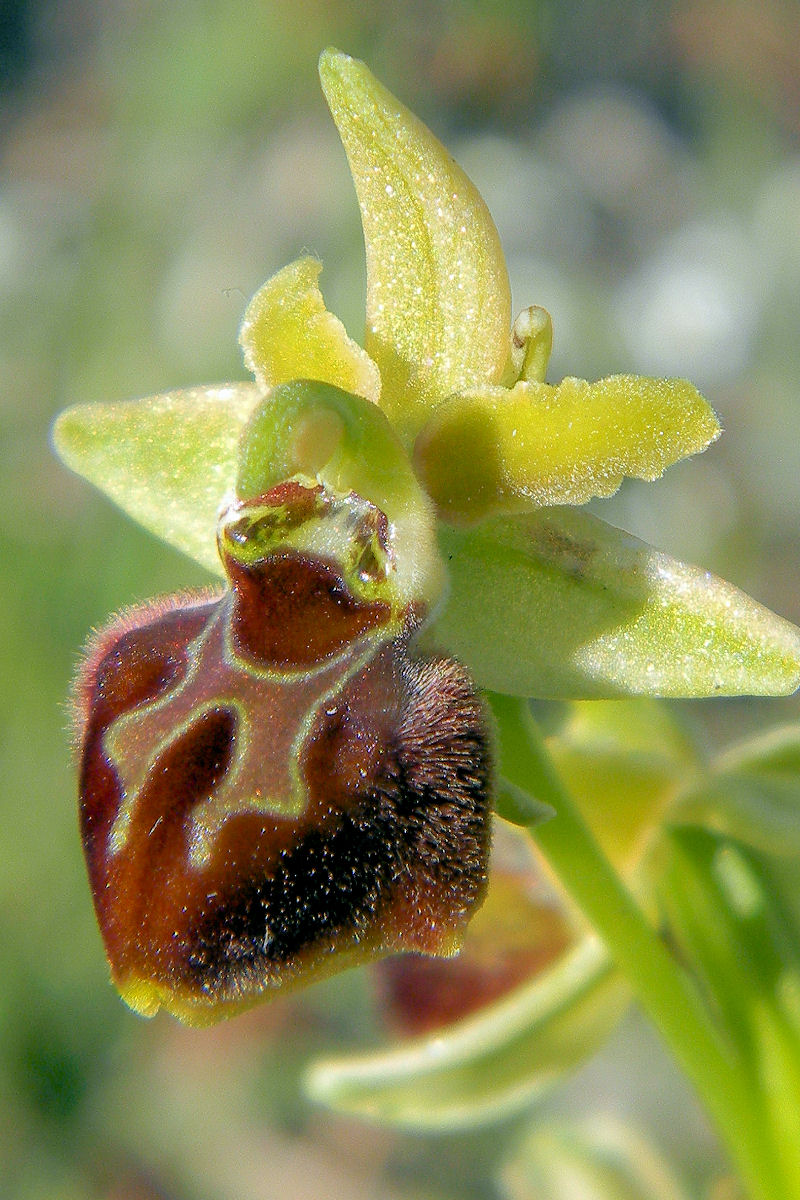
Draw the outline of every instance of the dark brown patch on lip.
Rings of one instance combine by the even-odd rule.
[[[186,664],[185,647],[204,627],[219,598],[219,593],[184,593],[151,601],[122,612],[89,640],[73,689],[73,711],[76,738],[79,742],[87,731],[90,718],[92,726],[108,726],[118,715],[165,692],[181,676]]]
[[[235,748],[237,714],[222,707],[204,712],[157,757],[140,792],[123,848],[113,854],[108,843],[112,822],[107,823],[105,839],[96,839],[90,869],[105,880],[105,887],[97,889],[98,914],[115,971],[141,967],[146,960],[169,962],[172,956],[172,931],[180,924],[180,909],[191,896],[191,869],[188,862],[189,821],[195,808],[210,799],[230,766]],[[113,798],[115,816],[122,799],[115,773],[96,754],[91,764],[95,785],[105,785],[105,796]]]
[[[216,608],[217,601],[185,594],[126,612],[94,637],[75,686],[77,735],[82,738],[80,777],[80,819],[85,854],[97,905],[106,904],[107,898],[103,893],[108,837],[121,803],[120,784],[103,751],[103,734],[120,715],[165,693],[184,678],[187,667],[187,646],[201,631]]]
[[[483,710],[465,671],[450,660],[402,663],[401,669],[404,708],[375,777],[365,792],[339,796],[320,824],[308,824],[257,874],[223,887],[217,900],[192,922],[186,937],[187,952],[180,971],[187,988],[234,1001],[280,982],[280,976],[321,965],[331,949],[448,951],[485,889],[489,843],[488,816],[490,785],[489,751]],[[306,759],[308,778],[320,780],[318,757],[329,754],[335,736],[323,721]]]
[[[165,829],[175,825],[184,826],[195,807],[210,799],[229,768],[234,756],[237,719],[237,713],[224,707],[209,709],[197,717],[187,729],[174,739],[153,764],[138,800],[136,823],[153,841],[153,831],[161,824]]]
[[[361,601],[353,595],[334,565],[291,551],[283,551],[253,565],[245,565],[230,559],[226,565],[235,594],[232,622],[233,634],[238,653],[256,663],[277,668],[299,668],[311,666],[339,654],[351,642],[388,621],[391,612],[387,603]]]

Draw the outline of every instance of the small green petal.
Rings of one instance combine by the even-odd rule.
[[[244,316],[240,336],[246,365],[264,390],[293,379],[302,378],[324,381],[377,402],[380,396],[381,382],[377,367],[362,348],[349,337],[341,321],[326,309],[317,281],[323,266],[320,261],[307,255],[287,265],[263,285],[250,302]]]
[[[600,698],[634,694],[688,697],[719,695],[785,695],[800,687],[800,631],[729,584],[707,572],[672,559],[584,511],[560,508],[522,517],[496,519],[466,531],[440,526],[440,547],[451,578],[448,603],[426,635],[430,643],[455,655],[469,667],[480,686],[511,695],[559,698]]]
[[[707,403],[691,383],[681,380],[658,380],[621,374],[592,383],[569,377],[556,387],[538,382],[519,382],[510,390],[494,386],[449,398],[428,421],[416,443],[415,458],[421,477],[445,519],[462,522],[550,505],[586,503],[590,498],[612,496],[626,476],[654,480],[676,461],[706,448],[720,433],[719,423]]]
[[[383,1053],[317,1062],[307,1076],[307,1089],[313,1099],[336,1110],[381,1124],[420,1130],[452,1130],[506,1117],[548,1092],[570,1070],[596,1049],[618,1021],[629,1002],[629,991],[598,942],[590,936],[541,975],[482,1012],[432,1036],[415,1039]]]
[[[54,446],[65,464],[91,482],[149,531],[194,559],[216,575],[223,574],[215,542],[218,511],[225,497],[233,495],[237,469],[239,438],[250,415],[264,396],[255,384],[240,383],[217,387],[201,387],[170,392],[135,401],[79,405],[62,412],[53,429]]]
[[[361,210],[367,260],[366,350],[378,365],[383,382],[382,405],[405,439],[412,440],[432,408],[449,393],[499,381],[506,363],[510,320],[510,292],[505,264],[497,232],[485,204],[467,177],[429,130],[373,77],[364,64],[330,48],[320,58],[321,83],[347,154]]]

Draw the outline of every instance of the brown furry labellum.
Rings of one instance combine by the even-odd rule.
[[[92,640],[76,685],[82,833],[94,901],[114,981],[130,1007],[149,1016],[162,1005],[184,1021],[203,1024],[248,1006],[267,992],[394,951],[452,954],[486,886],[490,766],[485,715],[467,672],[453,660],[415,658],[410,646],[422,614],[409,605],[400,610],[384,585],[392,570],[385,518],[375,507],[353,495],[336,499],[324,490],[286,482],[256,500],[238,503],[221,520],[220,548],[230,587],[217,594],[178,596],[144,605],[115,620]],[[328,526],[347,535],[343,551],[324,533]]]

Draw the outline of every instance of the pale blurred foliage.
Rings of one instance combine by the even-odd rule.
[[[306,248],[323,258],[325,296],[357,337],[363,277],[357,212],[345,162],[315,81],[316,53],[331,41],[358,55],[436,130],[474,178],[495,216],[508,256],[516,306],[545,304],[556,325],[552,378],[633,370],[693,377],[721,415],[727,434],[701,461],[677,467],[659,485],[629,485],[597,511],[680,557],[701,561],[798,622],[800,455],[800,167],[798,14],[790,0],[679,4],[624,2],[382,3],[234,0],[37,4],[14,0],[0,12],[0,540],[0,638],[4,707],[0,732],[4,918],[0,932],[0,1193],[16,1200],[105,1200],[407,1197],[490,1197],[516,1127],[434,1140],[372,1130],[308,1109],[297,1091],[300,1066],[314,1049],[378,1041],[382,1029],[367,976],[352,974],[211,1032],[186,1031],[164,1019],[145,1025],[128,1014],[110,991],[80,858],[64,701],[73,662],[89,627],[136,598],[202,581],[200,570],[153,543],[54,462],[46,435],[53,413],[70,402],[140,395],[184,384],[242,377],[235,333],[247,298],[270,273]],[[635,1021],[548,1106],[556,1113],[632,1115],[696,1188],[713,1168],[714,1145],[682,1082],[650,1031]],[[795,701],[688,704],[703,736],[720,739],[798,713]]]

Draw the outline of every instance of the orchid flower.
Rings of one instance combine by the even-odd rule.
[[[77,405],[60,416],[53,435],[60,457],[145,527],[222,578],[222,590],[163,599],[121,615],[91,640],[76,684],[75,725],[81,768],[82,833],[95,903],[115,983],[130,1006],[147,1016],[163,1006],[183,1020],[202,1024],[247,1007],[263,995],[395,951],[454,954],[487,886],[490,808],[523,825],[546,814],[504,776],[481,688],[509,697],[571,698],[788,694],[800,685],[800,633],[728,583],[668,557],[579,507],[614,492],[626,477],[654,480],[679,459],[704,450],[721,432],[716,416],[690,382],[630,376],[545,382],[553,329],[546,310],[532,305],[512,321],[508,277],[495,225],[473,185],[432,134],[354,59],[330,49],[319,60],[323,89],[349,159],[365,232],[367,283],[364,345],[357,344],[322,300],[319,260],[306,255],[282,269],[258,290],[244,314],[240,341],[253,381],[184,389],[132,402]],[[608,960],[584,946],[581,979],[606,980]]]

